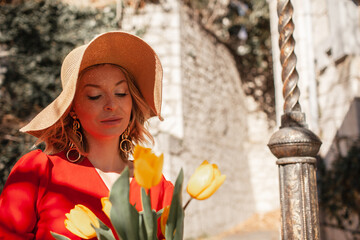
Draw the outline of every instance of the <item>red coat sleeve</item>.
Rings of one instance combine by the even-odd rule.
[[[34,239],[34,229],[35,231],[38,216],[36,212],[37,202],[44,190],[46,185],[46,179],[48,164],[47,155],[43,153],[39,150],[35,150],[23,156],[14,166],[8,178],[0,197],[0,239],[23,240]]]

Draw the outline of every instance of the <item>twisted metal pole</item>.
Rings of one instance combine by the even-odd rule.
[[[279,29],[280,37],[279,41],[280,51],[280,59],[282,67],[282,74],[284,105],[284,113],[282,116],[280,129],[271,136],[268,146],[273,154],[278,158],[277,163],[279,167],[280,200],[281,210],[281,233],[282,239],[291,240],[301,239],[312,240],[319,240],[320,238],[318,205],[316,181],[316,161],[315,157],[319,150],[321,143],[320,139],[306,127],[305,114],[301,112],[301,107],[299,103],[300,91],[297,85],[299,77],[296,68],[296,64],[297,60],[294,52],[295,42],[293,36],[294,28],[294,24],[292,20],[293,12],[293,7],[290,0],[277,0],[277,8],[279,20]]]
[[[301,112],[301,108],[299,103],[300,91],[297,85],[299,79],[298,74],[296,70],[296,64],[297,60],[296,56],[294,52],[295,46],[295,41],[293,37],[294,28],[294,24],[292,20],[293,11],[293,7],[290,1],[278,1],[277,11],[279,18],[279,23],[278,27],[280,35],[279,43],[280,51],[280,59],[282,66],[282,80],[284,85],[283,90],[283,96],[285,100],[284,108],[284,112],[286,113],[294,111]]]

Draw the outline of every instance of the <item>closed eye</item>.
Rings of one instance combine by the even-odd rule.
[[[94,96],[89,96],[87,97],[91,100],[96,100],[100,98],[101,96],[102,95],[98,95]]]
[[[127,93],[115,93],[116,96],[120,97],[124,97],[128,95]]]

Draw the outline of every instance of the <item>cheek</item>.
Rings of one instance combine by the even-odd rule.
[[[131,97],[127,97],[125,98],[119,99],[117,103],[118,107],[120,108],[123,113],[127,114],[131,114],[132,108],[133,107],[132,103],[132,99]]]
[[[79,108],[75,110],[75,112],[80,120],[81,121],[83,121],[85,119],[90,119],[93,114],[92,115],[92,111],[84,111],[84,109],[83,108]]]
[[[80,101],[75,101],[74,103],[74,107],[73,107],[75,112],[77,116],[80,120],[82,122],[87,119],[90,119],[95,116],[95,110],[94,106],[93,106],[85,101],[79,102]],[[89,111],[89,109],[92,109],[92,111]]]

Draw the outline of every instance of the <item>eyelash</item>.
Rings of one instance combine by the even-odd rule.
[[[115,95],[119,97],[123,97],[127,96],[127,93],[116,93]]]
[[[88,96],[88,99],[91,100],[95,100],[99,99],[101,95],[96,95],[98,96]]]
[[[100,98],[101,96],[102,95],[99,95],[95,96],[88,96],[88,99],[91,100],[96,100]],[[114,94],[118,97],[124,97],[128,95],[127,93],[116,93]]]

